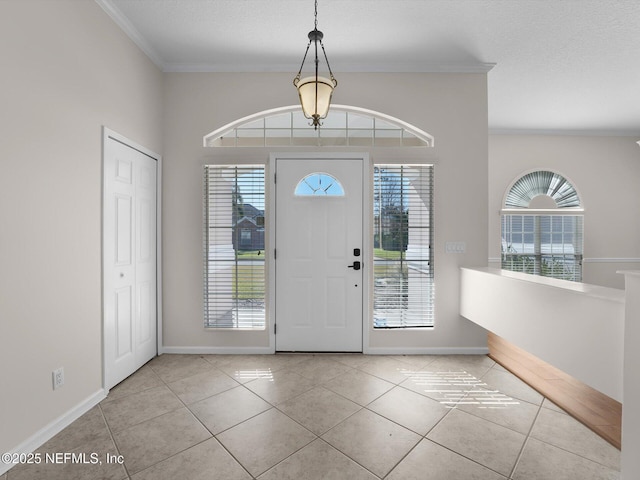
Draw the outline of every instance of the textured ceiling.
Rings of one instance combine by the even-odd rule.
[[[336,78],[341,71],[401,72],[441,71],[489,71],[489,126],[493,131],[507,130],[640,135],[640,0],[318,0],[318,28],[325,33],[324,44]],[[313,27],[313,0],[96,0],[159,67],[166,71],[298,71],[307,40],[306,35]]]

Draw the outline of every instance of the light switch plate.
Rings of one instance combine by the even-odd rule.
[[[458,241],[454,242],[446,242],[445,245],[445,253],[451,253],[460,254],[465,253],[466,249],[466,243],[461,241]]]

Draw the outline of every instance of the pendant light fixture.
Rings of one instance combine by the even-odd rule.
[[[321,124],[320,120],[327,116],[333,91],[337,85],[337,81],[333,76],[322,41],[323,37],[323,33],[317,29],[317,0],[315,0],[315,17],[314,30],[308,33],[309,42],[306,49],[299,72],[292,82],[298,91],[303,112],[306,118],[313,120],[311,124],[316,130]],[[314,43],[315,57],[315,75],[306,77],[301,79],[301,74],[311,43]],[[318,75],[319,66],[318,51],[318,45],[319,43],[327,65],[330,78],[323,77]]]

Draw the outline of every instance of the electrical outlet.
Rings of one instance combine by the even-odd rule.
[[[53,388],[55,390],[63,386],[64,384],[64,369],[65,368],[61,367],[52,372]]]

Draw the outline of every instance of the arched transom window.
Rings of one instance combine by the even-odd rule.
[[[299,105],[295,105],[261,112],[238,120],[222,127],[204,137],[204,147],[256,147],[311,146],[404,147],[432,147],[434,139],[431,135],[391,116],[362,108],[339,105],[333,105],[328,116],[317,130],[311,127],[308,119],[304,117]]]
[[[579,195],[573,184],[560,174],[550,171],[538,170],[524,175],[515,181],[506,194],[502,211],[501,228],[502,232],[501,263],[503,269],[575,281],[582,281],[583,235],[583,210]]]
[[[535,171],[525,175],[518,179],[508,192],[505,202],[505,208],[557,208],[580,207],[580,201],[577,192],[571,183],[564,177],[556,173],[548,171]]]

